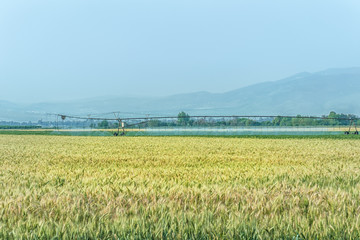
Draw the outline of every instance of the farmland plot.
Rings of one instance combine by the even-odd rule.
[[[22,136],[0,135],[0,238],[28,239],[45,238],[72,239],[76,238],[91,239],[134,239],[155,238],[160,239],[237,238],[241,239],[256,238],[360,238],[360,141],[355,139],[279,139],[183,137],[77,137],[55,136]]]

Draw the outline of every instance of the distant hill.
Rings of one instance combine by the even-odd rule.
[[[294,115],[298,114],[307,115],[319,115],[328,114],[331,110],[340,113],[351,113],[360,115],[360,68],[348,68],[344,69],[334,69],[313,73],[300,73],[282,80],[257,84],[227,92],[219,94],[204,92],[182,94],[158,98],[138,98],[116,97],[107,97],[65,102],[47,103],[41,103],[24,106],[14,104],[0,100],[0,120],[36,120],[44,118],[40,115],[46,112],[84,115],[90,113],[101,113],[115,111],[138,113],[148,113],[166,115],[175,115],[180,111],[185,111],[190,114],[214,114],[218,115],[225,114],[243,115],[247,114],[266,115]]]

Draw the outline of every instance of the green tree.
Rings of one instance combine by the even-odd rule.
[[[279,126],[281,122],[282,118],[279,116],[277,117],[275,117],[272,122],[274,126]]]
[[[98,128],[105,129],[109,128],[109,122],[106,120],[101,121],[98,125]]]
[[[185,126],[189,124],[190,120],[190,116],[186,113],[183,111],[179,113],[178,116],[178,125]]]

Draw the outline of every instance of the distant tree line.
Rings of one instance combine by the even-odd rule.
[[[313,118],[309,118],[306,116],[298,115],[294,118],[295,117],[283,117],[279,116],[274,118],[261,119],[241,118],[204,118],[190,118],[192,117],[183,111],[178,114],[178,117],[176,121],[170,120],[164,120],[152,119],[140,125],[146,127],[164,127],[187,126],[197,126],[214,127],[237,126],[345,126],[350,124],[350,121],[347,119],[353,119],[358,117],[356,115],[348,114],[338,114],[334,112],[330,112],[329,115],[324,115],[320,118],[315,117]],[[360,120],[356,120],[355,123],[360,125]]]
[[[359,117],[352,114],[338,114],[332,111],[328,115],[324,115],[319,118],[306,118],[306,116],[298,115],[295,117],[283,117],[279,116],[274,118],[241,118],[237,117],[229,118],[230,117],[224,118],[219,117],[215,118],[196,118],[192,117],[186,112],[183,111],[178,113],[177,118],[173,119],[158,119],[142,120],[129,122],[128,120],[125,125],[126,128],[167,127],[183,127],[187,126],[200,127],[252,126],[346,126],[350,124],[349,119],[354,119]],[[44,121],[40,120],[36,123],[28,122],[10,122],[0,121],[0,129],[26,129],[49,128],[64,128],[68,129],[73,128],[113,129],[118,128],[118,121],[109,121],[105,120],[99,121],[90,120],[82,121]],[[360,120],[354,121],[356,125],[360,125]]]
[[[22,125],[18,126],[14,125],[15,126],[9,125],[0,125],[0,129],[39,129],[42,127],[40,126],[33,126],[29,125],[25,126],[20,126]]]

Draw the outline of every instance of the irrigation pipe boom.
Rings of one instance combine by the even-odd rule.
[[[206,118],[264,118],[262,119],[271,118],[277,118],[300,119],[306,119],[329,120],[337,120],[350,121],[349,130],[343,132],[347,135],[350,134],[351,128],[353,124],[355,129],[354,134],[358,135],[359,133],[356,126],[355,121],[360,119],[360,118],[356,117],[328,117],[324,116],[320,117],[312,116],[292,116],[270,115],[202,115],[188,116],[190,115],[182,116],[150,116],[150,114],[146,114],[146,117],[126,117],[120,118],[119,116],[121,112],[110,112],[114,114],[114,118],[100,117],[90,117],[90,115],[87,117],[70,115],[60,114],[50,114],[55,115],[58,120],[59,116],[63,121],[67,118],[73,119],[84,120],[95,120],[99,121],[103,120],[110,121],[118,121],[118,130],[113,135],[125,135],[125,122],[127,127],[143,124],[149,122],[150,120],[171,119],[201,118],[205,119]],[[137,120],[141,122],[135,123],[126,123],[126,121],[132,121]],[[123,130],[120,134],[120,127]]]

